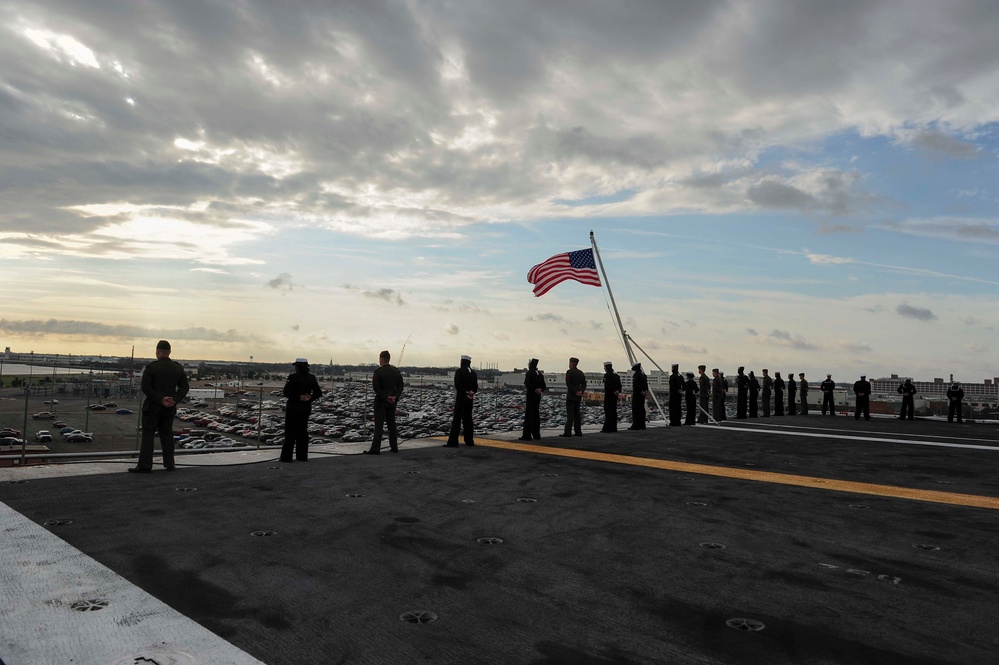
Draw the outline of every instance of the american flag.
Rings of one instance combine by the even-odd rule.
[[[559,283],[571,279],[587,285],[601,287],[600,282],[591,248],[558,254],[535,266],[529,271],[527,278],[528,282],[535,285],[533,292],[536,297],[542,296]]]

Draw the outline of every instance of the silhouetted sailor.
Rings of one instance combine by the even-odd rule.
[[[710,405],[711,393],[711,380],[706,374],[706,365],[699,365],[698,370],[699,396],[698,394],[699,404],[698,423],[704,424],[708,423],[708,417]]]
[[[872,391],[872,387],[870,382],[866,380],[866,375],[861,375],[859,380],[854,383],[853,388],[856,398],[855,420],[859,420],[862,413],[866,421],[870,420],[869,398]]]
[[[646,375],[642,372],[641,363],[636,362],[631,366],[634,372],[632,382],[632,425],[628,428],[631,430],[642,430],[646,429],[646,399],[649,387]]]
[[[807,416],[809,411],[808,402],[808,398],[809,386],[805,378],[804,373],[799,373],[799,379],[800,411],[801,415]]]
[[[697,396],[699,392],[698,382],[694,380],[694,375],[691,371],[686,374],[687,379],[684,383],[684,390],[686,409],[686,414],[685,425],[695,425],[697,416]]]
[[[567,417],[564,432],[559,435],[565,437],[572,436],[574,431],[575,436],[582,436],[581,427],[581,409],[582,397],[587,385],[584,373],[578,369],[578,358],[572,357],[569,361],[569,368],[565,375],[566,391],[566,407]]]
[[[899,417],[903,420],[914,420],[914,397],[917,392],[917,390],[912,382],[911,378],[906,378],[903,383],[898,386],[897,392],[902,395],[902,403]]]
[[[155,350],[156,359],[145,366],[141,379],[140,386],[145,397],[141,411],[141,440],[139,456],[135,467],[129,467],[126,471],[136,473],[150,473],[152,469],[154,446],[153,437],[158,434],[162,455],[162,463],[169,472],[175,469],[174,453],[173,420],[176,413],[176,404],[182,401],[189,391],[189,384],[183,367],[178,363],[170,359],[171,345],[167,340],[159,340]]]
[[[749,379],[744,372],[745,368],[740,366],[737,371],[736,383],[737,397],[736,418],[741,419],[747,418],[748,392]]]
[[[372,375],[372,386],[375,394],[374,405],[374,434],[370,449],[361,452],[365,454],[380,454],[381,444],[384,430],[387,425],[391,453],[398,453],[398,437],[395,416],[398,400],[404,391],[404,381],[402,375],[396,367],[390,364],[390,351],[384,350],[379,353],[379,366]]]
[[[797,383],[794,377],[794,373],[790,372],[788,375],[787,384],[786,383],[788,398],[787,415],[792,416],[796,415],[796,403]]]
[[[603,377],[604,395],[604,423],[601,431],[607,433],[617,432],[618,418],[618,405],[619,397],[622,391],[622,384],[620,376],[614,370],[611,361],[604,361],[604,367],[605,373]]]
[[[720,422],[726,419],[725,414],[725,388],[723,376],[717,368],[712,368],[712,415],[715,420]]]
[[[669,376],[669,422],[670,426],[681,426],[682,422],[682,418],[684,391],[685,381],[678,371],[678,364],[671,365],[671,372]]]
[[[778,370],[775,374],[773,382],[774,390],[774,416],[784,416],[784,399],[785,383],[781,376],[781,374]]]
[[[950,388],[947,390],[946,395],[949,401],[948,418],[948,422],[953,422],[955,415],[958,423],[963,423],[963,408],[962,404],[964,395],[964,391],[959,382],[953,382]]]
[[[758,396],[760,388],[760,383],[753,371],[749,371],[748,396],[749,400],[748,404],[749,408],[749,418],[758,418]]]
[[[524,382],[526,399],[523,430],[520,440],[540,439],[541,420],[540,415],[540,404],[543,392],[547,390],[545,378],[538,368],[539,359],[535,358],[530,358]]]
[[[474,426],[472,414],[475,395],[478,391],[477,374],[471,367],[471,357],[467,355],[461,355],[461,364],[454,376],[454,383],[456,394],[453,412],[453,417],[448,440],[445,446],[452,447],[457,447],[459,434],[463,432],[464,443],[468,446],[474,446]]]
[[[720,371],[719,374],[720,374],[723,391],[722,401],[721,420],[727,420],[727,397],[730,387],[728,379],[725,376],[724,372]]]
[[[287,463],[292,462],[292,452],[298,461],[308,461],[308,447],[309,443],[308,422],[313,402],[322,395],[317,379],[310,371],[307,359],[299,357],[293,364],[295,371],[288,376],[282,394],[287,400],[286,408],[285,437],[279,461]]]
[[[762,370],[763,374],[762,383],[762,403],[763,417],[770,417],[771,413],[771,400],[773,388],[773,379],[769,376],[767,367]]]
[[[834,395],[835,383],[831,378],[831,374],[827,374],[827,378],[820,384],[820,388],[823,397],[821,407],[821,412],[824,416],[828,407],[830,415],[835,416]]]

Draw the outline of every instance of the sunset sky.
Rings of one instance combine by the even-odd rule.
[[[168,338],[178,359],[370,362],[386,347],[407,365],[456,365],[461,353],[508,370],[540,357],[542,370],[560,371],[574,354],[585,371],[598,371],[605,358],[626,365],[604,289],[568,282],[535,299],[526,272],[553,254],[587,247],[593,229],[626,329],[662,365],[768,368],[851,381],[858,373],[979,381],[999,375],[999,17],[994,2],[883,1],[803,2],[391,1],[319,2],[134,0],[47,3],[0,0],[0,349],[56,353],[152,356],[156,340]]]

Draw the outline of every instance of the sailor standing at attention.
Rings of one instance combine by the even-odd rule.
[[[792,416],[796,415],[796,399],[797,383],[794,377],[794,373],[790,372],[788,375],[787,384],[788,402],[787,415]]]
[[[711,390],[712,396],[713,418],[717,421],[722,421],[726,419],[725,408],[725,393],[724,380],[718,368],[712,368],[712,386]]]
[[[474,446],[474,426],[472,412],[474,397],[478,391],[477,374],[471,367],[471,357],[467,355],[461,355],[461,364],[454,376],[454,383],[456,394],[452,422],[447,443],[443,445],[450,447],[457,447],[459,434],[463,432],[464,443],[468,446]]]
[[[823,399],[821,407],[821,414],[825,416],[827,407],[831,416],[835,416],[834,395],[835,383],[831,378],[831,374],[827,374],[827,378],[820,385],[820,389],[823,394]]]
[[[686,418],[684,424],[691,426],[696,425],[697,413],[697,397],[699,390],[698,382],[694,380],[694,375],[691,371],[686,374],[687,379],[684,384],[686,411]]]
[[[856,403],[855,420],[859,420],[862,413],[866,421],[870,421],[869,397],[872,391],[872,387],[870,382],[866,380],[866,375],[861,375],[859,380],[854,383],[853,388],[856,398]]]
[[[293,364],[295,371],[288,376],[282,394],[287,398],[285,426],[285,437],[279,462],[292,463],[292,452],[298,461],[308,461],[308,447],[309,443],[308,422],[313,401],[321,397],[322,393],[316,378],[310,371],[307,359],[299,356]]]
[[[601,431],[607,433],[617,432],[618,418],[618,405],[619,397],[622,391],[622,382],[620,376],[613,370],[612,361],[604,361],[604,367],[605,373],[603,378],[604,392],[604,423]]]
[[[708,412],[711,395],[711,379],[705,374],[706,365],[699,365],[698,368],[699,375],[698,379],[699,389],[699,410],[697,423],[701,424],[708,424]]]
[[[946,395],[949,401],[948,418],[948,422],[952,422],[956,414],[958,424],[963,422],[963,410],[962,403],[964,396],[964,392],[959,382],[955,381],[947,391]]]
[[[785,383],[779,371],[775,373],[775,377],[773,382],[774,390],[774,416],[784,416],[784,397]]]
[[[397,403],[404,390],[404,381],[401,374],[397,368],[390,364],[390,353],[387,349],[379,353],[379,366],[373,374],[372,385],[375,393],[374,406],[374,434],[370,449],[361,452],[365,454],[380,454],[381,444],[384,430],[387,424],[390,449],[392,453],[398,453],[398,438],[395,417]]]
[[[900,415],[900,419],[914,420],[914,397],[917,392],[916,388],[912,382],[911,378],[906,378],[904,382],[897,388],[897,392],[902,395],[902,405]]]
[[[752,370],[749,373],[749,382],[748,386],[749,398],[749,418],[758,418],[758,396],[760,388],[760,383]]]
[[[762,385],[762,399],[763,417],[769,417],[771,414],[771,398],[773,386],[773,379],[769,376],[767,367],[762,370],[763,374]]]
[[[649,386],[647,376],[642,372],[641,363],[637,362],[632,365],[632,370],[634,371],[632,385],[632,425],[628,428],[631,430],[642,430],[646,429],[646,398]]]
[[[540,416],[540,405],[542,393],[548,389],[544,376],[538,369],[539,360],[531,357],[524,382],[525,388],[526,400],[523,431],[520,440],[528,441],[534,439],[541,440],[540,427],[541,423]]]
[[[566,391],[566,403],[567,417],[564,431],[560,436],[566,437],[572,436],[574,431],[575,436],[581,437],[581,405],[583,393],[586,388],[586,379],[584,373],[578,369],[578,358],[572,357],[569,361],[569,368],[565,375]]]
[[[741,419],[747,418],[748,394],[749,378],[744,374],[745,367],[739,366],[737,372],[736,382],[737,396],[737,401],[736,418]]]
[[[801,410],[801,415],[808,415],[808,397],[809,387],[804,373],[799,373],[799,390]]]
[[[173,420],[176,413],[176,404],[182,401],[189,391],[189,384],[183,367],[178,363],[170,359],[171,345],[167,340],[160,340],[155,347],[156,360],[148,364],[144,369],[141,380],[141,389],[145,397],[141,411],[141,442],[139,456],[136,467],[129,467],[126,471],[134,473],[150,473],[152,469],[154,444],[153,440],[154,434],[159,436],[162,453],[162,462],[167,471],[173,471],[175,467],[174,455]]]
[[[669,414],[669,423],[671,427],[674,426],[678,427],[682,425],[682,408],[684,396],[685,382],[683,378],[678,371],[678,364],[672,364],[669,379],[669,400],[668,404]]]

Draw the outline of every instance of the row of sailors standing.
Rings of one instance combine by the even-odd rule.
[[[706,365],[699,365],[697,381],[691,372],[686,373],[686,379],[678,372],[679,364],[672,364],[669,379],[669,422],[671,426],[706,424],[710,416],[718,422],[727,418],[725,405],[729,384],[723,372],[713,367],[711,379],[706,375]],[[787,392],[787,415],[809,415],[809,386],[804,373],[798,373],[798,381],[791,372],[786,382],[777,371],[771,379],[768,368],[762,369],[762,382],[750,371],[747,376],[744,367],[739,367],[736,379],[736,418],[758,418],[761,404],[764,417],[770,417],[772,399],[774,416],[785,416],[784,392]],[[582,436],[580,407],[586,384],[585,375],[577,367],[579,360],[574,357],[569,359],[569,369],[566,373],[567,401],[567,418],[563,436]],[[538,360],[532,358],[525,379],[528,401],[523,440],[540,439],[540,418],[535,415],[541,394],[547,389],[537,367]],[[605,361],[603,382],[604,392],[604,423],[601,432],[616,432],[618,420],[617,407],[622,388],[620,376],[615,372],[611,361]],[[649,382],[639,362],[632,364],[632,431],[645,429],[647,416],[646,403],[649,392]],[[851,386],[856,397],[855,419],[870,420],[869,399],[873,388],[864,374]],[[834,392],[836,385],[829,373],[819,387],[822,393],[821,414],[835,415]],[[962,423],[961,404],[964,393],[957,382],[946,392],[950,403],[949,422],[956,418]],[[903,397],[902,418],[913,419],[912,399],[916,391],[909,378],[897,390]]]

